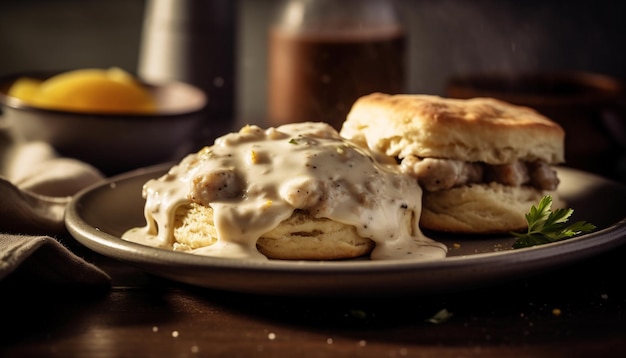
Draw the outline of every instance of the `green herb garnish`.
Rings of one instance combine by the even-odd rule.
[[[590,223],[583,221],[579,221],[566,227],[567,222],[574,211],[572,208],[561,208],[551,211],[552,199],[551,195],[547,195],[542,198],[537,207],[533,205],[525,216],[528,223],[528,228],[527,233],[511,232],[517,239],[513,245],[514,249],[522,248],[545,244],[563,240],[570,238],[574,236],[594,230],[596,226]]]
[[[449,320],[453,315],[453,314],[446,309],[444,308],[439,311],[432,317],[426,320],[427,322],[435,324],[440,324],[445,322]]]

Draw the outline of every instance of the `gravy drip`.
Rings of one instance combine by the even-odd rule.
[[[190,251],[195,254],[222,257],[268,259],[256,249],[256,240],[293,214],[294,209],[304,210],[314,217],[323,217],[355,227],[360,236],[373,240],[376,244],[370,259],[403,259],[426,260],[446,257],[447,247],[424,236],[419,227],[422,191],[415,180],[375,161],[367,150],[358,147],[342,137],[331,127],[324,123],[305,122],[290,124],[264,130],[256,126],[245,126],[238,132],[222,136],[211,146],[189,155],[162,177],[148,181],[143,188],[143,196],[146,200],[144,212],[147,226],[130,230],[123,235],[123,239],[153,246],[172,249],[174,243],[173,228],[175,210],[180,206],[192,202],[213,207],[218,239],[215,244]]]

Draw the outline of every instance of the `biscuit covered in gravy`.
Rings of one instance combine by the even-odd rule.
[[[342,137],[328,124],[307,122],[290,124],[264,130],[256,126],[246,126],[239,131],[218,138],[213,145],[189,155],[159,178],[148,181],[144,186],[146,227],[132,229],[123,235],[124,239],[154,246],[211,256],[228,257],[321,260],[343,259],[369,255],[373,259],[429,259],[445,257],[447,247],[424,236],[418,225],[421,212],[421,189],[415,181],[394,168],[375,161],[367,149],[358,147]]]

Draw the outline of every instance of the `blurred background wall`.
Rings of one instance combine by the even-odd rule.
[[[617,0],[579,0],[575,1],[553,0],[397,0],[409,31],[410,53],[409,92],[443,94],[447,78],[455,74],[496,70],[519,71],[569,70],[592,71],[626,79],[626,22],[624,18],[625,2]],[[0,75],[35,69],[61,69],[117,66],[132,72],[136,72],[145,0],[1,0],[0,5]],[[237,117],[239,121],[254,123],[265,117],[266,83],[266,31],[276,7],[278,0],[238,0],[237,69]],[[220,56],[220,49],[215,49],[215,56]]]

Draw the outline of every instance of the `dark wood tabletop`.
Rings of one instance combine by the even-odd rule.
[[[526,278],[489,286],[423,296],[372,298],[318,298],[276,297],[224,292],[194,287],[152,276],[130,266],[96,254],[78,244],[69,246],[74,252],[99,266],[113,278],[111,288],[90,289],[83,287],[47,287],[13,277],[0,284],[1,320],[0,357],[365,357],[595,357],[626,356],[626,287],[623,274],[626,270],[626,246],[570,266]]]

